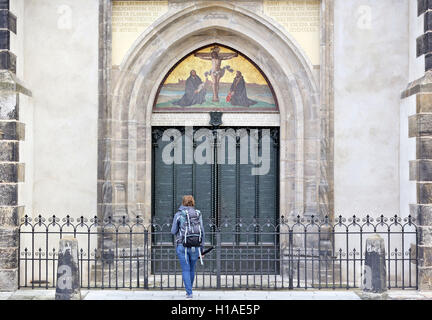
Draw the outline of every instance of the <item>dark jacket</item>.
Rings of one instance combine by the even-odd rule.
[[[176,236],[176,245],[178,245],[182,243],[182,241],[180,231],[179,219],[182,210],[187,210],[190,212],[194,212],[194,207],[188,207],[181,205],[175,215],[173,219],[172,227],[171,229],[171,233]],[[200,222],[202,233],[202,238],[201,253],[204,249],[205,233],[203,224],[202,219],[202,214],[200,217]]]
[[[184,106],[189,106],[197,104],[201,104],[205,102],[205,98],[206,92],[205,88],[204,88],[196,94],[195,92],[203,82],[199,76],[191,76],[187,79],[185,87],[185,93],[181,99],[172,103],[175,105]]]
[[[241,106],[248,107],[252,105],[257,104],[257,102],[248,98],[247,95],[246,88],[246,84],[244,79],[243,76],[239,76],[241,77],[236,76],[230,89],[230,91],[234,93],[231,98],[230,103],[235,106]]]

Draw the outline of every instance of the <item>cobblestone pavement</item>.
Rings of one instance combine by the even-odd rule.
[[[228,291],[209,291],[195,290],[193,300],[363,300],[422,300],[432,300],[432,292],[406,291],[399,291],[393,290],[381,295],[373,294],[365,294],[360,291],[346,291],[342,290],[328,291]],[[170,290],[157,291],[153,290],[82,290],[82,300],[183,300],[186,294],[181,290],[174,291]],[[55,290],[19,290],[12,293],[0,292],[0,300],[54,300],[55,294]]]

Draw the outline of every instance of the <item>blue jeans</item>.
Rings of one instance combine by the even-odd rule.
[[[182,270],[182,275],[185,288],[188,295],[192,295],[192,288],[195,276],[195,267],[196,263],[199,258],[199,252],[198,248],[191,248],[187,248],[185,257],[185,248],[183,245],[179,244],[176,249],[176,252],[179,259]],[[194,253],[193,250],[194,249]]]

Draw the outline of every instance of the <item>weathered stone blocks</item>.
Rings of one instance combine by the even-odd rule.
[[[415,218],[418,232],[418,241],[419,245],[425,245],[432,246],[432,205],[410,205],[410,211],[411,215]]]
[[[109,161],[103,161],[103,166],[99,166],[98,171],[98,178],[99,180],[103,180],[105,179],[105,175],[107,168],[108,165],[110,170],[110,171],[114,173],[112,179],[115,180],[119,181],[123,181],[127,178],[128,168],[128,163],[124,162],[108,160]]]
[[[418,16],[419,16],[427,11],[427,10],[432,9],[432,0],[417,0]]]
[[[0,9],[4,9],[9,10],[9,0],[0,0]]]
[[[307,160],[306,162],[305,160],[304,173],[305,177],[311,177],[316,176],[319,163],[318,161]]]
[[[17,31],[17,17],[9,11],[5,10],[0,10],[0,28],[9,30],[15,33],[16,35]]]
[[[18,269],[0,269],[0,291],[14,291],[17,289],[18,285]]]
[[[424,93],[420,94],[419,93],[416,97],[416,105],[417,113],[427,113],[432,112],[432,94]]]
[[[416,94],[423,93],[429,93],[429,95],[432,91],[432,73],[429,69],[429,71],[427,71],[423,77],[412,82],[408,85],[407,89],[402,92],[401,96],[402,98],[406,98]]]
[[[10,50],[10,31],[8,30],[0,30],[0,49],[3,50]]]
[[[416,223],[417,225],[426,226],[432,226],[432,204],[412,204],[414,205],[410,205],[410,214],[416,219]]]
[[[417,114],[410,117],[409,118],[409,136],[410,138],[414,137],[431,136],[432,134],[432,114]]]
[[[432,187],[431,183],[426,183],[420,182],[418,183],[417,184],[417,202],[420,204],[429,204],[432,199]]]
[[[3,227],[4,226],[0,227],[0,248],[6,248],[17,247],[18,245],[18,228],[11,228]]]
[[[10,72],[16,73],[16,55],[9,51],[1,51],[0,54],[0,69],[7,70],[12,71]]]
[[[417,0],[418,12],[419,16],[424,14],[424,34],[417,38],[417,58],[425,54],[425,68],[426,72],[423,77],[411,83],[406,91],[409,95],[401,95],[405,97],[416,94],[416,115],[409,117],[409,137],[416,137],[416,161],[410,161],[410,180],[417,181],[417,204],[410,206],[411,215],[415,218],[418,232],[418,244],[419,286],[420,290],[432,289],[432,188],[432,76],[432,41],[432,10],[432,0]]]
[[[108,204],[102,204],[98,203],[97,208],[98,206],[98,213],[100,213],[100,216],[105,218],[113,215],[115,208],[116,205]]]
[[[425,13],[424,18],[424,32],[432,31],[432,11],[429,11]]]
[[[428,204],[432,203],[432,183],[417,183],[417,202],[420,204]]]
[[[14,140],[18,141],[26,139],[25,138],[25,125],[22,123],[13,121],[11,122],[7,121],[9,122],[2,121],[1,123],[0,121],[0,140]]]
[[[0,88],[1,92],[0,97],[0,291],[12,291],[17,289],[18,283],[18,268],[19,254],[18,250],[19,234],[18,230],[19,220],[23,212],[23,207],[18,207],[18,182],[24,182],[25,166],[19,162],[19,141],[25,139],[25,125],[19,122],[19,93],[31,94],[16,77],[16,62],[17,58],[11,51],[11,32],[17,34],[17,17],[9,11],[9,0],[0,0],[0,50]]]
[[[18,185],[16,184],[0,184],[0,205],[3,206],[17,206],[18,202]]]
[[[418,9],[419,15],[424,13],[424,34],[418,37],[416,46],[417,50],[417,57],[420,57],[421,55],[425,55],[425,72],[432,70],[432,33],[429,31],[432,31],[432,12],[428,10],[430,10],[430,0],[419,0]]]
[[[419,245],[418,247],[418,251],[419,265],[425,267],[432,267],[432,245]]]
[[[432,160],[418,160],[414,161],[410,161],[410,180],[413,181],[420,181],[427,182],[432,181]]]
[[[432,70],[432,53],[430,54],[426,54],[425,59],[425,70],[428,71]]]
[[[19,95],[15,93],[10,93],[12,94],[2,94],[0,97],[0,119],[5,120],[18,120],[19,116]]]
[[[13,269],[18,267],[18,249],[19,248],[16,247],[12,248],[0,248],[0,269]]]
[[[11,162],[15,162],[19,161],[19,144],[18,142],[8,141],[1,141],[0,139],[0,161]]]
[[[417,160],[426,159],[432,159],[432,138],[430,137],[418,137],[416,143],[416,156]]]
[[[432,226],[419,226],[417,227],[419,238],[419,244],[422,245],[432,245]]]
[[[25,167],[24,164],[20,163],[0,163],[0,183],[24,182]]]
[[[424,267],[420,266],[419,269],[419,290],[432,290],[432,267]]]
[[[110,182],[106,181],[99,181],[97,185],[97,201],[99,204],[110,203],[112,202],[112,188]]]
[[[21,216],[22,218],[24,214],[24,207],[22,206],[17,206],[15,207],[9,206],[5,207],[0,207],[0,226],[7,227],[14,227],[19,226]]]

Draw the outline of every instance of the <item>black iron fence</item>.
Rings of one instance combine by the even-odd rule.
[[[418,277],[418,234],[416,225],[410,216],[403,219],[397,216],[386,218],[382,216],[374,219],[368,216],[361,219],[355,216],[347,219],[340,217],[331,222],[328,218],[320,219],[312,216],[308,218],[281,219],[277,225],[257,219],[224,219],[206,222],[206,247],[215,246],[213,250],[204,257],[202,266],[198,260],[194,287],[205,289],[293,289],[297,288],[336,289],[361,288],[363,266],[365,259],[366,239],[373,235],[379,235],[384,239],[386,247],[387,288],[417,289]],[[56,281],[59,239],[67,236],[77,238],[79,245],[80,280],[82,288],[178,289],[183,287],[180,265],[176,256],[170,221],[155,221],[147,224],[139,217],[132,219],[124,217],[117,220],[110,218],[105,220],[67,217],[60,220],[56,215],[46,219],[40,216],[33,219],[26,215],[19,229],[20,244],[19,273],[19,288],[55,288]]]

